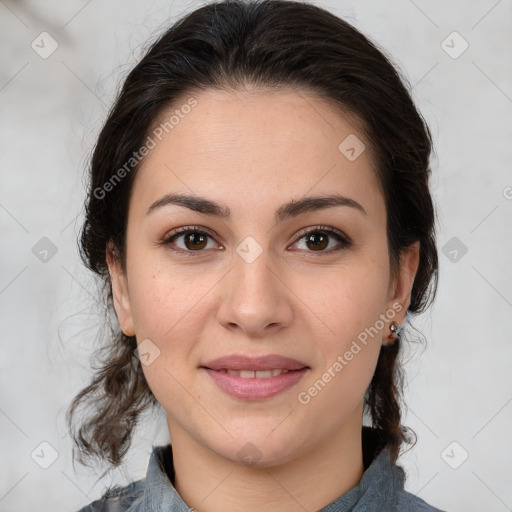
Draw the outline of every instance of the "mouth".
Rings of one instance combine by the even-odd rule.
[[[257,357],[251,357],[240,355],[233,355],[219,358],[200,366],[210,377],[220,389],[234,397],[251,400],[267,399],[291,388],[301,380],[310,367],[298,360],[276,355],[269,355]]]
[[[280,370],[281,372],[300,370],[304,368],[309,368],[306,364],[298,360],[274,354],[259,356],[248,356],[237,354],[221,357],[202,365],[202,367],[216,371],[233,371],[242,373],[245,372],[272,372]],[[253,378],[256,376],[247,374],[248,375],[239,375],[246,378]],[[265,378],[272,377],[263,374],[258,377]]]

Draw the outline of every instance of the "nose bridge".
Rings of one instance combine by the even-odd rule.
[[[275,278],[271,269],[272,262],[268,250],[264,250],[256,257],[252,254],[253,250],[251,247],[247,255],[250,258],[246,258],[244,254],[239,254],[243,251],[242,246],[237,249],[238,254],[234,259],[235,266],[234,279],[240,285],[236,287],[236,293],[247,301],[253,297],[257,297],[271,299],[275,298],[273,289],[275,284],[272,282]]]
[[[255,335],[259,332],[267,331],[270,326],[277,328],[288,323],[291,318],[291,306],[286,288],[275,274],[278,271],[269,251],[256,244],[254,240],[249,239],[242,242],[237,248],[237,254],[233,254],[233,271],[228,274],[228,280],[225,284],[227,288],[223,294],[222,304],[219,311],[219,321],[227,327],[235,324],[248,333]]]

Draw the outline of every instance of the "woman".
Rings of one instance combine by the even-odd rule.
[[[114,307],[119,325],[107,348],[107,356],[91,384],[76,397],[68,413],[69,428],[80,404],[92,405],[74,436],[82,461],[95,456],[117,467],[123,460],[140,412],[159,403],[165,412],[172,445],[153,447],[146,478],[112,490],[81,511],[106,510],[155,511],[159,510],[216,512],[222,510],[439,511],[404,490],[404,472],[396,463],[402,444],[412,443],[400,421],[401,373],[397,358],[407,316],[424,310],[435,295],[438,265],[435,241],[435,215],[428,184],[431,136],[395,69],[377,48],[349,24],[316,6],[283,0],[245,1],[216,2],[190,13],[159,38],[127,78],[97,142],[92,158],[90,187],[81,242],[84,261],[105,283],[109,307]],[[363,426],[363,413],[368,413],[372,426]]]

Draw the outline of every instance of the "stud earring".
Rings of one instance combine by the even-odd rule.
[[[393,321],[390,325],[389,327],[391,332],[393,336],[393,341],[389,343],[384,341],[383,339],[382,344],[384,346],[392,345],[397,338],[397,336],[396,334],[398,330],[399,324],[395,321]]]

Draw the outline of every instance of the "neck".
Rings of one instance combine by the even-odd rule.
[[[185,503],[190,507],[201,512],[223,512],[227,510],[260,511],[264,508],[286,512],[321,509],[358,484],[364,472],[361,435],[362,416],[356,414],[353,419],[337,432],[297,458],[286,463],[269,467],[245,466],[236,461],[221,456],[198,443],[177,425],[168,420],[173,449],[173,459],[175,474],[174,486]]]

